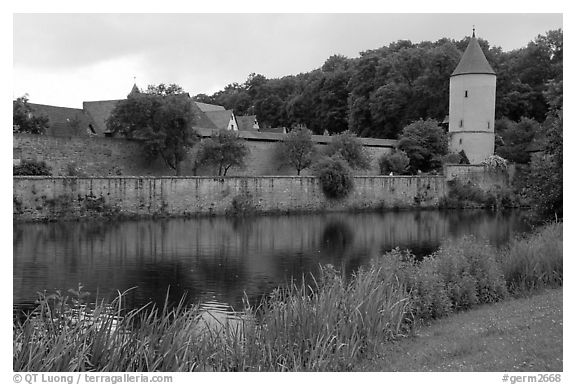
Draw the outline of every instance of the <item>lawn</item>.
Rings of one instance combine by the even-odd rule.
[[[562,309],[563,295],[562,288],[547,290],[531,297],[516,299],[485,305],[438,320],[429,325],[416,328],[412,337],[385,344],[380,347],[377,357],[365,360],[354,368],[358,371],[449,371],[558,372],[563,370],[563,322]]]

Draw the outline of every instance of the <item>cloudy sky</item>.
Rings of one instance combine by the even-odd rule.
[[[308,71],[320,66],[332,53],[356,58],[361,51],[377,48],[402,38],[417,42],[445,37],[459,39],[471,34],[472,25],[476,26],[477,35],[506,51],[522,47],[538,35],[562,27],[562,14],[373,14],[15,14],[13,20],[13,98],[29,93],[30,102],[81,108],[82,101],[124,98],[130,90],[136,76],[137,86],[162,83],[177,83],[191,94],[204,93],[210,94],[233,82],[243,83],[252,71],[271,78]]]

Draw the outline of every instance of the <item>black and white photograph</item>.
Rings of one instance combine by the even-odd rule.
[[[11,65],[13,174],[12,179],[12,367],[5,383],[190,383],[201,380],[188,372],[377,372],[371,381],[393,381],[402,371],[410,384],[442,379],[443,383],[517,384],[529,382],[568,383],[564,360],[563,265],[563,13],[483,13],[301,12],[171,13],[103,12],[66,13],[13,12]]]

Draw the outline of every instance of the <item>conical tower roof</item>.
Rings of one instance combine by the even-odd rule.
[[[459,63],[451,76],[454,76],[466,74],[496,74],[488,62],[476,38],[474,32]]]
[[[129,92],[128,96],[135,94],[140,93],[140,91],[136,84],[134,84],[132,88],[130,94]]]

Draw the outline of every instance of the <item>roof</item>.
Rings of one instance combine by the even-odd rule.
[[[106,126],[106,121],[110,116],[113,110],[116,106],[121,100],[107,100],[105,101],[95,101],[83,102],[83,108],[85,112],[88,116],[93,122],[93,127],[97,134],[102,134],[109,131]]]
[[[252,131],[238,131],[237,135],[245,140],[256,141],[261,141],[276,142],[284,140],[286,138],[285,134],[269,132],[259,132],[254,130]],[[398,140],[390,139],[364,138],[358,138],[364,146],[373,147],[379,147],[394,148],[397,146]],[[312,142],[319,144],[327,144],[331,142],[334,137],[321,135],[312,135]],[[210,137],[218,132],[218,130],[210,129],[196,128],[196,132],[203,137]]]
[[[90,121],[82,109],[45,105],[42,104],[28,103],[31,109],[31,112],[36,116],[44,116],[48,118],[48,127],[46,134],[50,136],[81,136],[86,134],[86,129]]]
[[[271,133],[286,134],[286,129],[285,127],[281,127],[267,128],[269,127],[262,128],[261,126],[260,131],[261,132]]]
[[[208,119],[212,122],[217,129],[226,129],[230,121],[233,116],[233,112],[230,110],[217,110],[215,111],[204,111],[204,113]]]
[[[238,129],[241,131],[253,131],[257,130],[254,127],[255,123],[257,123],[255,115],[250,115],[246,116],[237,116],[236,119],[238,125]]]
[[[476,38],[473,34],[463,55],[459,63],[451,76],[454,76],[466,74],[490,74],[495,75],[494,71],[488,62]]]
[[[133,94],[141,93],[140,92],[140,91],[136,84],[134,84],[132,88],[130,93],[127,95],[129,96]]]
[[[203,112],[214,111],[223,111],[226,109],[222,106],[216,105],[198,102],[194,102],[199,109]]]

